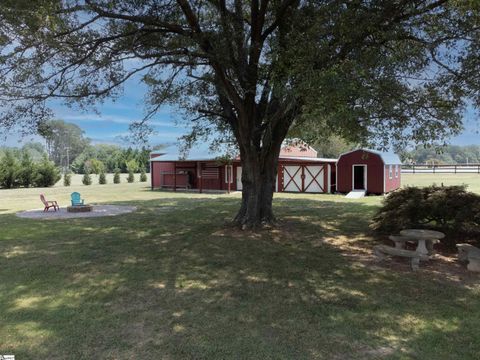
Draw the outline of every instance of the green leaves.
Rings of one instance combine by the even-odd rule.
[[[250,143],[257,149],[273,149],[272,142],[281,142],[288,130],[312,142],[334,134],[353,142],[381,147],[402,146],[409,142],[439,144],[461,130],[461,115],[467,101],[480,105],[480,80],[477,73],[480,62],[480,11],[476,1],[359,1],[351,2],[282,0],[266,2],[256,8],[255,2],[238,1],[234,3],[149,1],[60,2],[46,0],[36,3],[7,1],[0,11],[0,77],[5,78],[0,87],[0,124],[7,129],[24,123],[32,129],[51,115],[47,105],[52,98],[89,107],[108,97],[118,96],[126,80],[137,77],[148,85],[145,120],[152,118],[164,105],[177,106],[193,132],[185,137],[187,145],[212,137],[240,145]],[[152,132],[143,121],[130,129],[142,142]]]

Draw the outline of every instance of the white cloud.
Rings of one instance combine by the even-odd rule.
[[[58,117],[66,121],[86,121],[105,122],[109,122],[119,124],[124,124],[128,125],[136,121],[138,121],[141,119],[128,117],[112,115],[101,115],[92,113],[94,114],[81,114],[77,115],[69,114],[57,114]],[[148,124],[155,127],[163,127],[182,128],[177,126],[173,122],[154,120],[149,120]]]

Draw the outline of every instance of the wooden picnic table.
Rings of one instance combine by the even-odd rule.
[[[413,240],[418,242],[416,250],[419,253],[423,255],[427,255],[430,253],[429,248],[432,249],[434,242],[441,239],[446,235],[438,231],[429,230],[423,229],[405,229],[399,232],[401,235],[412,239]]]

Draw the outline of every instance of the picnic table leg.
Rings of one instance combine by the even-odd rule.
[[[434,249],[434,244],[438,241],[436,240],[428,240],[426,243],[426,245],[429,255],[433,254],[435,252]]]
[[[424,239],[418,239],[418,245],[416,249],[417,252],[423,255],[428,255],[429,252],[426,246],[426,240]]]
[[[405,247],[405,242],[399,241],[395,241],[395,248],[400,249],[404,249]]]
[[[412,258],[411,261],[411,268],[414,272],[415,271],[419,270],[420,260],[420,258],[416,257],[418,258]]]

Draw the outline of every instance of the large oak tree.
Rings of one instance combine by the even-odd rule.
[[[353,142],[369,142],[381,146],[413,140],[419,142],[439,142],[461,129],[461,112],[467,102],[479,105],[479,2],[462,0],[65,0],[3,0],[0,12],[0,88],[1,124],[5,127],[19,125],[35,128],[49,117],[49,100],[58,98],[85,106],[119,94],[122,83],[139,74],[150,89],[146,97],[146,120],[155,114],[163,104],[176,104],[192,123],[193,132],[185,140],[193,141],[204,135],[215,134],[235,141],[241,155],[243,191],[241,207],[235,220],[245,227],[273,221],[272,200],[279,152],[283,141],[289,132],[310,141],[333,133]]]

